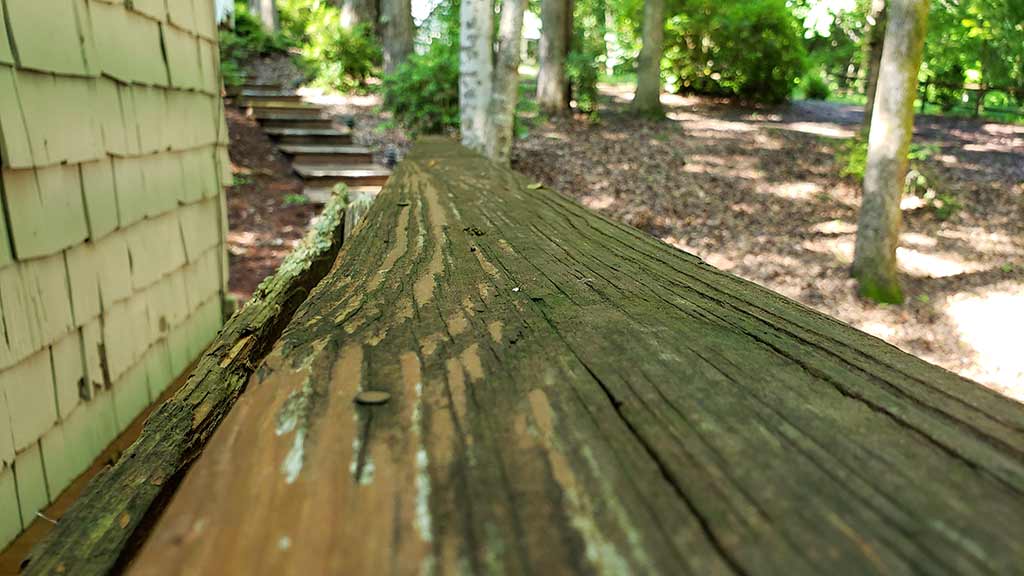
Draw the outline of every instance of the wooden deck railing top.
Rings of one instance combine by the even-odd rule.
[[[132,574],[566,574],[1012,574],[1021,571],[1024,545],[1024,407],[836,321],[596,214],[446,140],[430,139],[417,145],[394,175],[330,272],[300,308],[127,567]]]

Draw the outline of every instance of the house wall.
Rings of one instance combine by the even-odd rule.
[[[148,405],[199,355],[220,328],[226,273],[224,183],[231,179],[220,87],[213,0],[6,0],[0,3],[0,321],[0,548],[18,534]]]

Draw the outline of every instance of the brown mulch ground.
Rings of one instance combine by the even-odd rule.
[[[932,210],[908,203],[899,256],[907,302],[899,306],[879,306],[859,300],[848,272],[854,245],[859,193],[857,182],[841,178],[835,156],[838,146],[857,131],[861,110],[852,106],[807,102],[766,109],[745,108],[706,99],[667,97],[668,119],[658,122],[636,120],[625,113],[630,93],[605,85],[599,122],[569,117],[533,125],[527,137],[515,143],[513,167],[607,215],[637,227],[716,266],[763,285],[856,326],[925,359],[983,383],[1010,396],[1024,401],[1024,355],[1020,354],[1020,326],[1024,325],[1024,126],[927,116],[917,118],[915,142],[937,144],[940,151],[925,163],[929,175],[963,204],[963,208],[947,221],[938,220]],[[282,207],[282,198],[298,184],[289,176],[262,175],[260,169],[281,170],[278,157],[258,137],[243,131],[245,119],[229,118],[233,159],[253,173],[251,182],[228,190],[231,209],[232,291],[244,296],[287,252],[315,211],[309,207]],[[311,99],[356,119],[356,142],[382,150],[389,145],[402,152],[409,146],[405,134],[387,124],[376,97],[311,94]]]
[[[229,225],[228,242],[230,273],[229,288],[231,295],[242,301],[247,300],[261,281],[276,270],[282,260],[303,236],[309,223],[317,213],[316,206],[288,203],[289,195],[301,195],[302,183],[292,172],[290,164],[275,148],[254,120],[229,107],[225,111],[230,137],[230,153],[235,184],[226,189]]]

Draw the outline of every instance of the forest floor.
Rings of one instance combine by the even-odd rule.
[[[663,97],[668,112],[666,121],[640,121],[626,114],[630,93],[620,86],[603,86],[599,121],[571,117],[542,122],[526,119],[530,133],[515,143],[512,167],[602,213],[645,231],[722,269],[765,286],[877,336],[909,352],[1024,402],[1024,354],[1020,354],[1020,327],[1024,325],[1024,126],[928,116],[918,118],[916,142],[939,146],[924,167],[940,190],[957,198],[962,208],[944,222],[920,202],[906,201],[899,259],[907,301],[901,306],[869,304],[858,298],[848,270],[852,257],[859,200],[858,182],[840,176],[836,153],[843,141],[853,138],[861,119],[859,107],[817,102],[799,102],[775,108],[746,108],[702,98]],[[243,126],[229,117],[233,159],[252,172],[248,183],[229,189],[233,290],[245,297],[246,282],[268,272],[302,233],[302,220],[316,212],[309,206],[285,207],[284,197],[293,191],[289,176],[266,176],[260,171],[278,169],[276,153],[253,145],[248,153],[235,151],[248,137],[235,138]],[[380,148],[390,144],[406,150],[409,141],[401,131],[388,126],[375,96],[312,96],[338,113],[356,116],[356,142]]]

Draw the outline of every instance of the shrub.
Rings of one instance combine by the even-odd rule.
[[[774,103],[785,101],[805,67],[805,51],[801,36],[801,27],[788,8],[785,0],[751,0],[743,2],[723,2],[715,0],[688,0],[683,10],[667,22],[664,62],[668,71],[668,79],[679,92],[692,92],[731,97],[737,96],[747,100]]]
[[[812,100],[827,100],[831,93],[831,88],[823,76],[819,73],[813,73],[804,77],[802,82],[806,98]]]
[[[598,63],[595,54],[582,51],[573,50],[568,55],[566,62],[566,75],[570,83],[572,97],[576,104],[577,110],[583,113],[592,115],[596,113],[598,97],[597,85],[599,77]]]
[[[236,4],[235,30],[219,30],[219,41],[221,72],[224,82],[228,85],[238,85],[245,81],[244,64],[252,57],[273,52],[281,52],[287,50],[287,43],[281,36],[267,33],[256,17],[249,13],[244,4]]]
[[[383,94],[384,108],[392,112],[395,122],[412,134],[441,133],[459,126],[459,61],[457,48],[435,41],[426,53],[412,55],[392,74],[383,79]]]
[[[308,22],[305,33],[306,41],[302,48],[302,55],[316,84],[340,90],[351,90],[357,88],[364,88],[367,80],[381,60],[381,49],[368,25],[347,28],[341,25],[340,9],[324,4],[313,13]]]
[[[943,112],[948,112],[957,106],[962,103],[963,93],[962,85],[964,81],[964,73],[962,68],[958,63],[945,70],[940,71],[934,75],[934,81],[941,85],[934,85],[934,102],[938,104]]]

